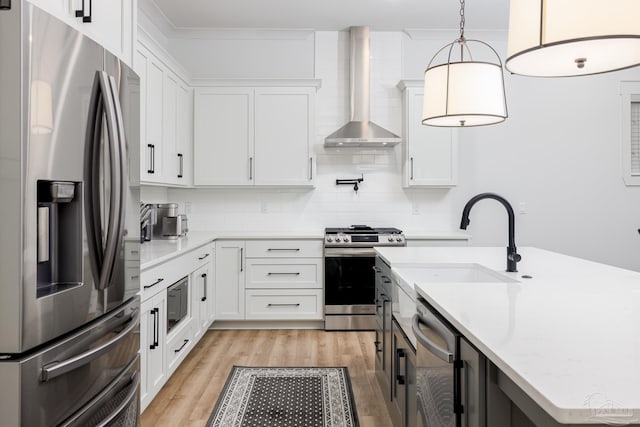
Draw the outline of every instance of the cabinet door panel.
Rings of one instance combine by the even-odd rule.
[[[215,251],[216,255],[215,284],[215,297],[216,319],[231,320],[243,320],[245,313],[244,301],[245,293],[244,280],[245,276],[244,241],[217,241]]]
[[[163,166],[163,181],[167,183],[177,183],[180,170],[180,164],[178,156],[176,136],[176,126],[178,91],[178,80],[176,76],[168,72],[165,75],[163,86],[162,111],[162,144]]]
[[[179,175],[177,183],[181,185],[191,185],[193,180],[192,163],[193,144],[192,133],[193,120],[192,91],[184,84],[180,83],[178,86],[176,119],[176,157],[181,158],[181,164],[179,161]]]
[[[421,119],[423,100],[422,89],[407,88],[405,94],[405,163],[405,186],[429,186],[440,187],[455,186],[457,177],[457,131],[453,129],[428,126],[422,125]]]
[[[163,170],[162,156],[163,120],[163,101],[164,79],[164,71],[160,64],[150,59],[147,64],[146,105],[146,117],[147,121],[146,126],[147,145],[152,144],[153,150],[145,156],[147,163],[147,180],[153,182],[161,182]]]
[[[139,46],[136,50],[136,54],[134,60],[134,69],[140,78],[140,121],[139,125],[140,133],[140,181],[146,181],[150,178],[148,171],[151,166],[150,159],[150,150],[147,144],[147,91],[148,81],[147,72],[149,61],[149,52],[145,49]]]
[[[194,185],[252,185],[254,173],[253,150],[253,90],[244,88],[196,89],[194,109]]]
[[[310,184],[312,177],[310,147],[310,142],[313,137],[314,125],[312,121],[314,114],[314,93],[313,89],[288,88],[262,88],[256,89],[255,100],[255,143],[256,165],[256,184],[267,185],[287,185]]]

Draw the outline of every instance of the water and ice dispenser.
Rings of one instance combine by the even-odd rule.
[[[38,298],[59,292],[82,284],[82,267],[83,263],[82,244],[83,221],[82,186],[81,182],[39,180],[37,184],[37,294]]]

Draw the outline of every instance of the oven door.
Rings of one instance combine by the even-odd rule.
[[[413,316],[412,327],[417,342],[416,353],[416,383],[417,427],[433,426],[446,427],[458,427],[459,410],[458,373],[454,363],[457,351],[458,334],[427,306],[420,298],[417,305],[418,313]]]
[[[371,248],[325,248],[325,314],[375,314],[375,277],[373,268],[375,264],[375,251]]]

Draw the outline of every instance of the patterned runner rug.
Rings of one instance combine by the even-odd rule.
[[[223,390],[207,423],[207,427],[278,427],[293,426],[316,427],[359,427],[348,371],[346,367],[244,367],[234,366],[229,375]]]

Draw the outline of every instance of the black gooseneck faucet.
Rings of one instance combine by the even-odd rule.
[[[469,217],[470,210],[477,201],[484,199],[493,199],[501,203],[506,208],[508,216],[508,228],[509,240],[507,250],[507,272],[517,272],[517,264],[521,259],[521,255],[518,254],[515,243],[515,217],[513,209],[510,203],[506,199],[499,195],[494,193],[481,193],[471,198],[464,207],[461,220],[460,229],[466,230],[470,222]]]

